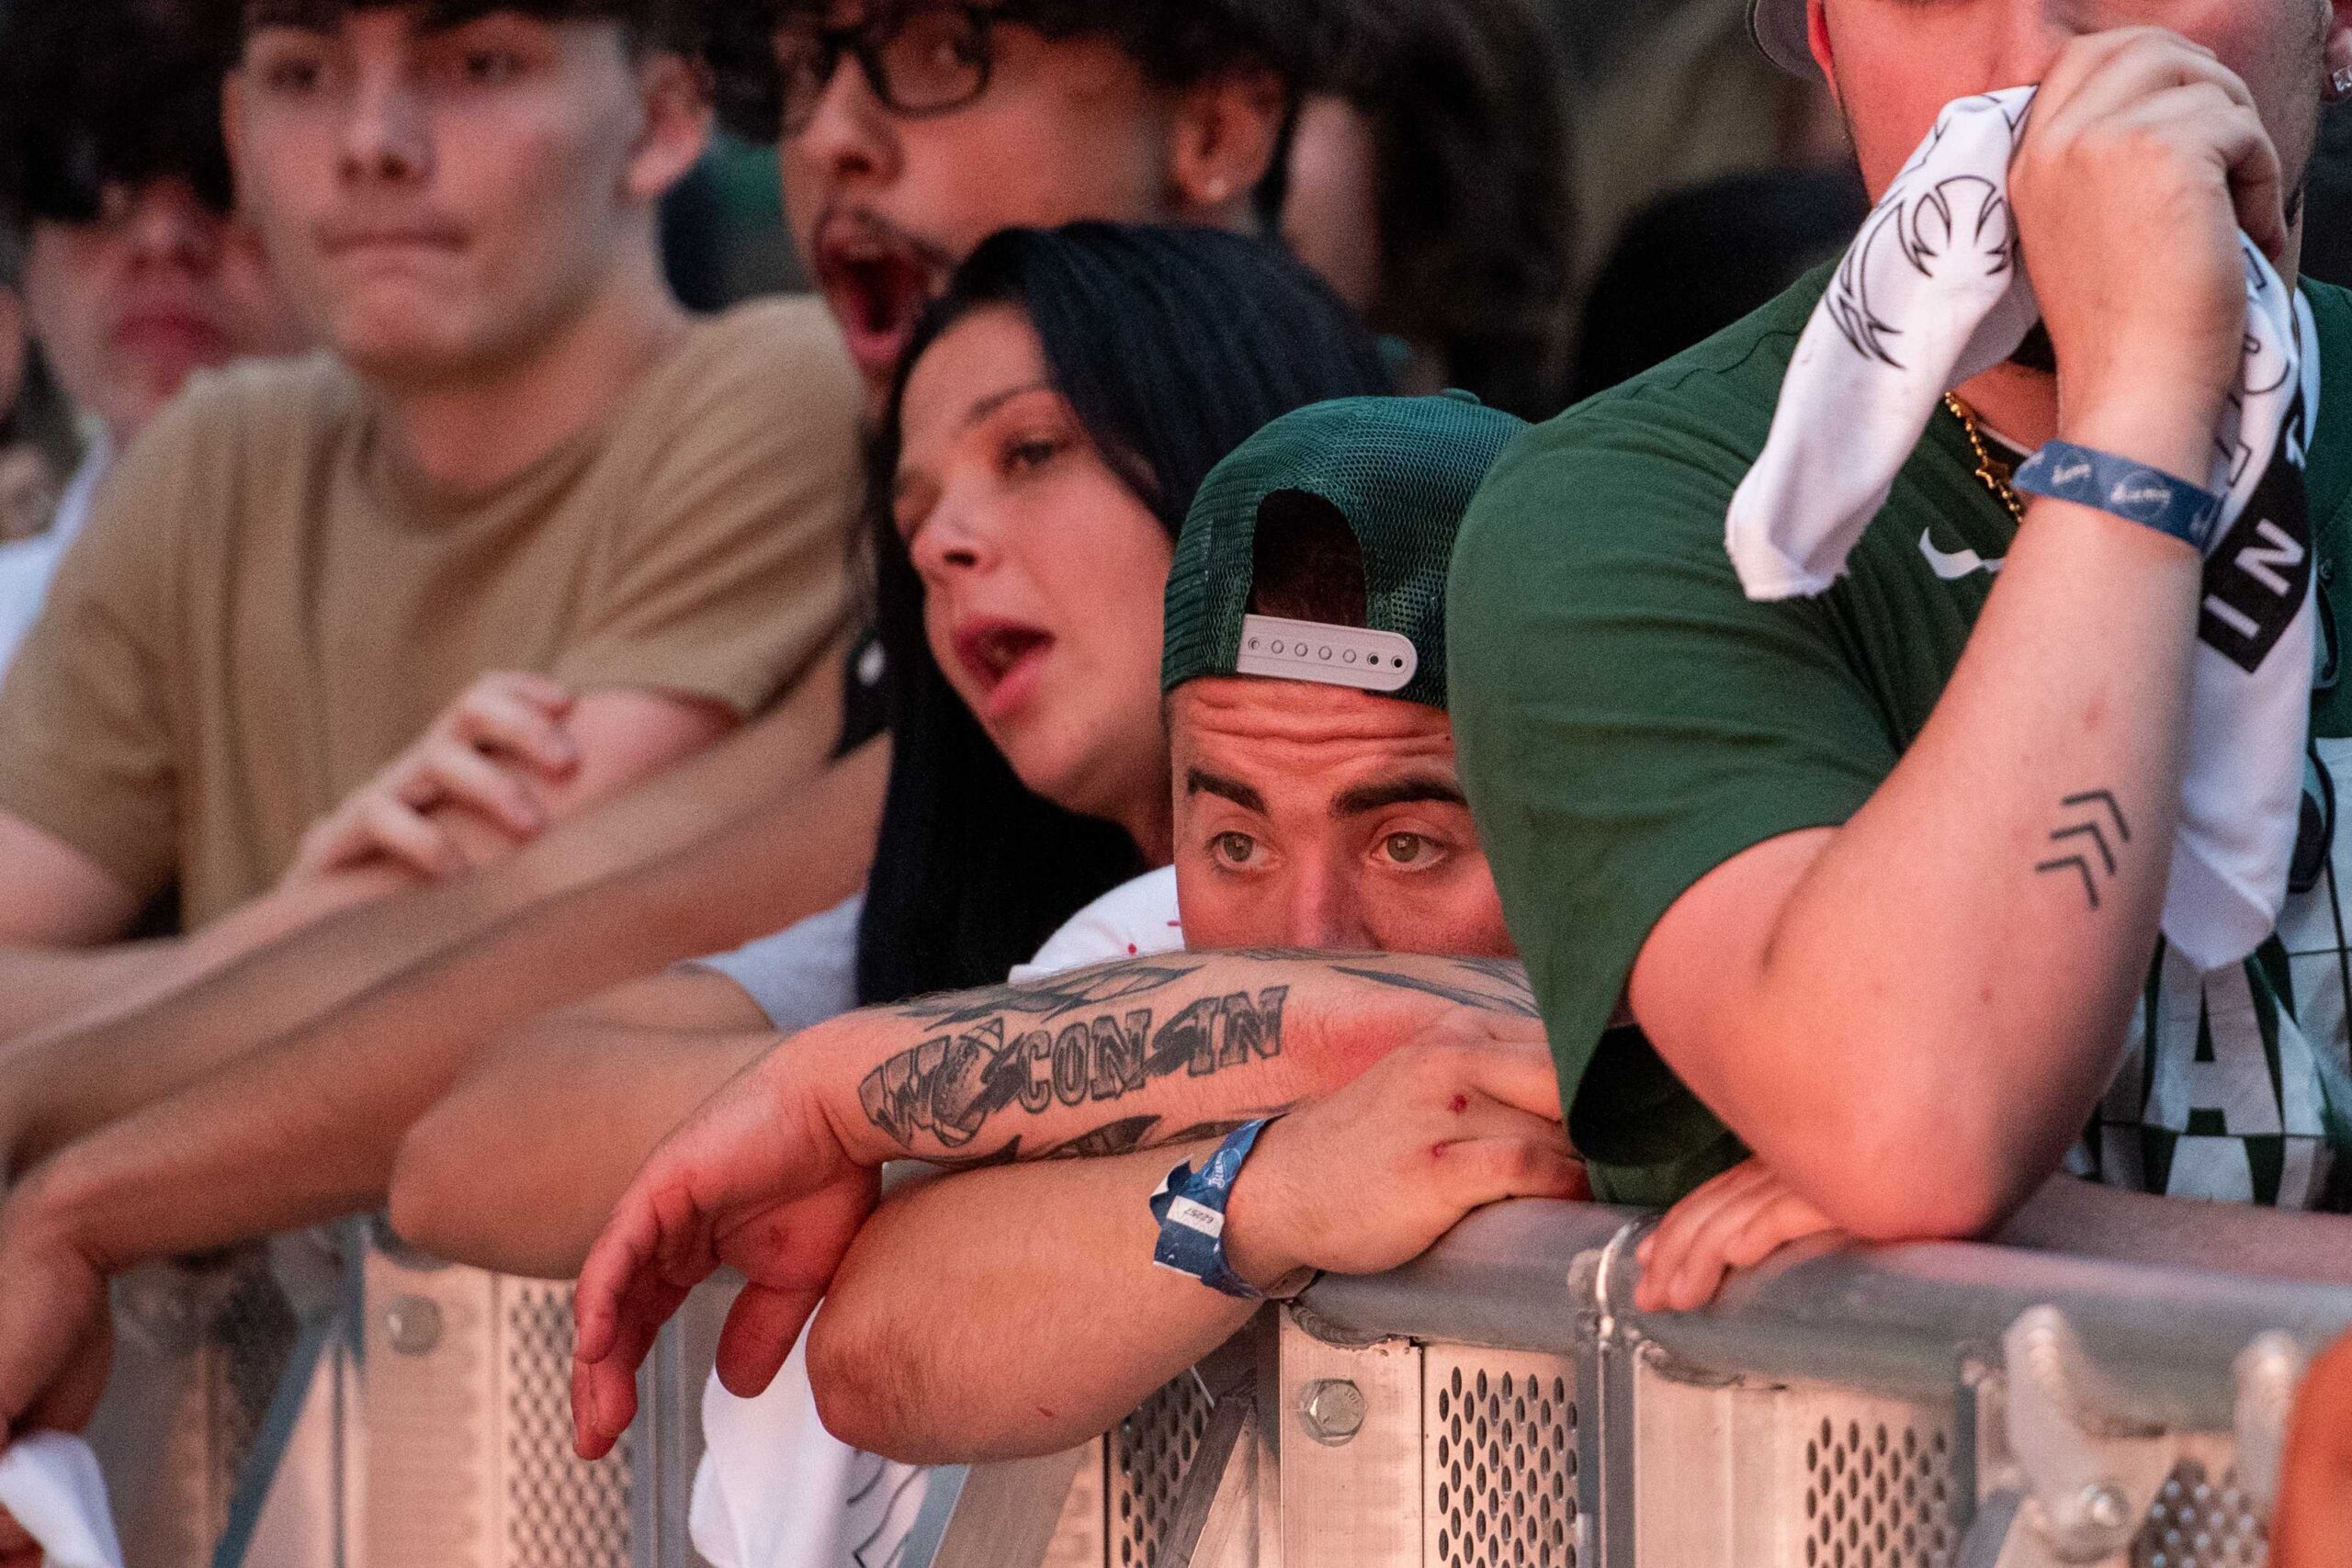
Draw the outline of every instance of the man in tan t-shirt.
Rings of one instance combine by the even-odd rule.
[[[707,746],[829,661],[847,617],[859,388],[821,305],[782,301],[691,323],[661,278],[655,204],[702,152],[709,128],[707,96],[662,0],[435,6],[260,0],[228,96],[227,122],[243,196],[288,295],[332,356],[204,378],[125,455],[0,697],[0,943],[75,944],[115,937],[158,891],[176,885],[188,924],[205,924],[271,887],[309,825],[384,766],[485,670],[538,671],[581,694],[567,716],[580,761],[548,804],[555,816]],[[291,895],[333,907],[334,879]]]

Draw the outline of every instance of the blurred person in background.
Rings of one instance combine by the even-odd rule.
[[[1400,385],[1424,393],[1456,386],[1521,417],[1545,418],[1561,407],[1572,316],[1578,219],[1572,187],[1566,66],[1551,28],[1528,0],[1349,0],[1331,18],[1318,91],[1301,107],[1280,231],[1294,250],[1405,350]]]
[[[21,289],[22,244],[17,229],[0,216],[0,548],[48,528],[64,479],[78,462],[79,435],[71,416],[34,354],[27,334]]]
[[[397,758],[485,671],[523,671],[563,684],[564,733],[545,733],[545,685],[477,695],[447,720],[474,739],[540,758],[531,791],[468,822],[482,853],[707,746],[836,661],[851,596],[848,536],[856,479],[854,380],[813,302],[764,304],[691,322],[661,280],[655,206],[706,144],[710,108],[694,57],[700,28],[684,0],[445,7],[285,2],[251,8],[224,102],[243,202],[287,299],[332,354],[205,377],[122,457],[0,697],[0,870],[19,894],[0,910],[0,936],[32,948],[103,942],[159,891],[175,886],[196,940],[230,947],[413,882],[401,857],[344,840],[305,856],[311,826]],[[144,417],[210,338],[188,304],[135,295],[130,322],[165,358],[100,388],[120,418]],[[110,215],[136,243],[180,232],[197,206],[189,190],[150,183],[139,207]],[[175,975],[134,949],[77,966],[85,994],[113,998]],[[3,1009],[17,1030],[60,1016],[28,983]],[[414,805],[455,820],[469,807],[428,777]],[[38,323],[49,235],[37,231],[28,272]],[[322,874],[272,887],[292,865]]]
[[[1868,195],[1849,165],[1823,164],[1740,171],[1667,193],[1630,217],[1584,297],[1567,401],[1577,402],[1672,357],[1767,304],[1809,269],[1835,259],[1851,241],[1869,208]]]
[[[1729,174],[1767,169],[1851,166],[1852,157],[1834,105],[1817,79],[1779,72],[1756,51],[1747,33],[1746,0],[1630,0],[1623,6],[1553,0],[1552,7],[1581,63],[1575,103],[1575,187],[1582,220],[1575,276],[1579,295],[1614,247],[1626,221],[1658,197]]]
[[[19,6],[0,20],[0,211],[24,232],[22,287],[25,324],[43,367],[93,434],[32,538],[0,547],[0,673],[40,615],[51,576],[90,514],[96,490],[112,462],[193,374],[245,356],[288,354],[302,346],[303,333],[274,286],[255,236],[236,219],[220,121],[220,82],[236,46],[232,28],[202,18],[193,0],[96,0],[87,6]]]

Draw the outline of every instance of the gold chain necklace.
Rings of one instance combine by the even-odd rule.
[[[1976,460],[1975,476],[2007,509],[2016,523],[2022,525],[2026,507],[2010,482],[2008,467],[1994,457],[1983,435],[1979,422],[1972,410],[1954,394],[1948,392],[1944,398],[1945,406],[1961,423]]]

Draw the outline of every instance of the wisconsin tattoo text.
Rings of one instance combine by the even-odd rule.
[[[1014,1107],[1030,1115],[1090,1104],[1111,1105],[1159,1079],[1180,1074],[1200,1077],[1281,1055],[1285,986],[1201,998],[1161,1020],[1151,1006],[1136,1004],[1198,971],[1199,965],[1169,961],[1139,961],[908,1005],[902,1015],[943,1027],[942,1032],[869,1072],[860,1086],[861,1104],[871,1123],[910,1150],[922,1134],[953,1150],[977,1140],[990,1117]],[[1138,1118],[1107,1130],[1105,1144],[1141,1143],[1148,1128],[1129,1128]]]

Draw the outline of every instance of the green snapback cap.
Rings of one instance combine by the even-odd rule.
[[[1528,425],[1463,391],[1427,397],[1362,397],[1328,401],[1283,415],[1235,449],[1204,481],[1175,548],[1166,601],[1163,690],[1210,676],[1252,675],[1350,686],[1444,709],[1447,701],[1444,615],[1448,570],[1458,529],[1472,498],[1500,454]],[[1300,495],[1327,502],[1351,532],[1362,554],[1366,626],[1358,628],[1250,615],[1260,530],[1270,502]]]
[[[1749,0],[1749,24],[1751,34],[1764,52],[1777,64],[1797,75],[1818,79],[1820,72],[1811,53],[1806,0]]]

